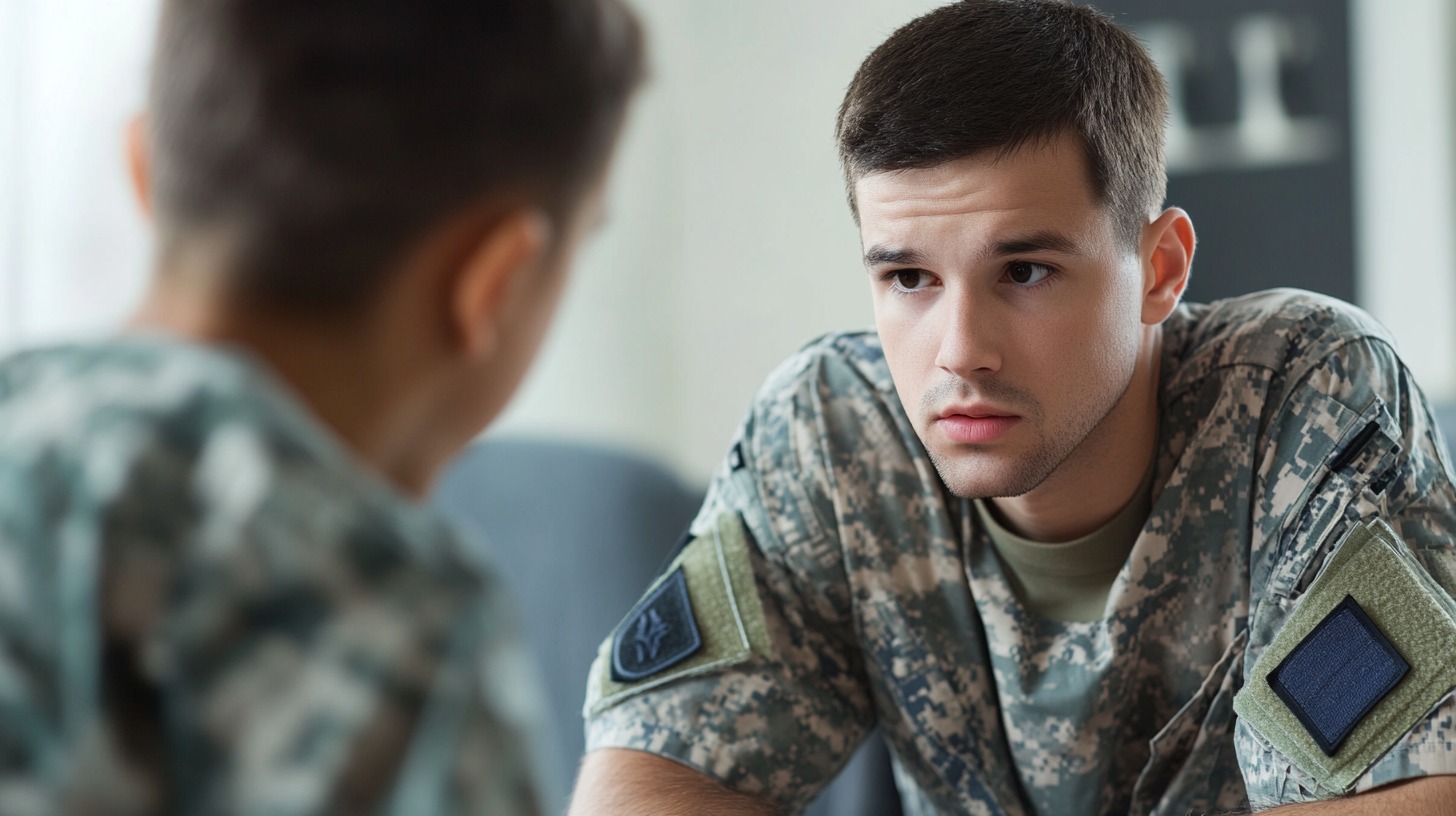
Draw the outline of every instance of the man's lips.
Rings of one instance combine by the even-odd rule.
[[[999,438],[1011,430],[1021,420],[1019,416],[1008,414],[989,407],[970,406],[945,409],[935,420],[935,425],[953,442],[964,444],[989,443]]]

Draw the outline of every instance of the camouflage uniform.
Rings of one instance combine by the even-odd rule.
[[[537,798],[522,746],[524,722],[539,710],[494,579],[433,513],[404,499],[365,469],[261,368],[240,356],[153,337],[23,353],[0,363],[0,814],[175,814],[449,813],[535,814]]]
[[[711,661],[687,660],[633,682],[629,643],[657,647],[635,613],[602,648],[587,700],[589,747],[626,746],[674,758],[734,787],[798,811],[834,776],[872,726],[882,727],[893,755],[908,814],[1182,814],[1323,798],[1419,774],[1456,772],[1451,669],[1432,680],[1447,685],[1424,700],[1413,729],[1391,733],[1355,782],[1338,788],[1294,762],[1233,710],[1234,699],[1327,558],[1364,520],[1384,519],[1414,554],[1419,579],[1456,589],[1456,499],[1448,453],[1411,378],[1375,321],[1346,304],[1286,289],[1209,305],[1183,305],[1164,325],[1153,509],[1112,589],[1105,619],[1091,623],[1049,621],[1028,614],[1010,589],[972,504],[946,492],[902,408],[874,333],[836,334],[816,341],[777,370],[757,398],[678,560],[691,580],[702,550],[715,549],[742,638],[726,637],[712,622],[721,599],[700,600],[703,578],[688,586]],[[1447,648],[1456,642],[1456,618],[1447,617],[1433,635]]]

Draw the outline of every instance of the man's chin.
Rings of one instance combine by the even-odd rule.
[[[942,481],[950,492],[959,497],[969,499],[1009,498],[1023,495],[1035,489],[1050,475],[1049,471],[1035,465],[1034,456],[1030,461],[1010,462],[988,461],[986,456],[961,454],[946,456],[932,452],[931,459]]]

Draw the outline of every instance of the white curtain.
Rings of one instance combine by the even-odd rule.
[[[121,147],[125,124],[142,103],[148,46],[154,24],[155,0],[0,0],[0,348],[104,331],[116,324],[133,304],[143,282],[148,260],[146,228],[131,195]]]

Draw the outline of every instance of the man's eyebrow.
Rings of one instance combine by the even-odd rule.
[[[866,251],[864,258],[865,266],[871,266],[893,264],[913,266],[923,266],[925,262],[923,256],[915,250],[891,247],[880,244],[876,244]]]
[[[1050,230],[1043,230],[994,243],[988,249],[981,260],[987,260],[998,257],[1039,252],[1052,252],[1070,254],[1078,252],[1078,244],[1062,233]]]
[[[1007,256],[1040,252],[1049,252],[1073,254],[1079,251],[1078,243],[1062,233],[1051,230],[1042,230],[996,242],[988,247],[981,257],[982,261]],[[865,251],[864,262],[867,267],[886,265],[926,266],[925,257],[916,250],[877,244]]]

